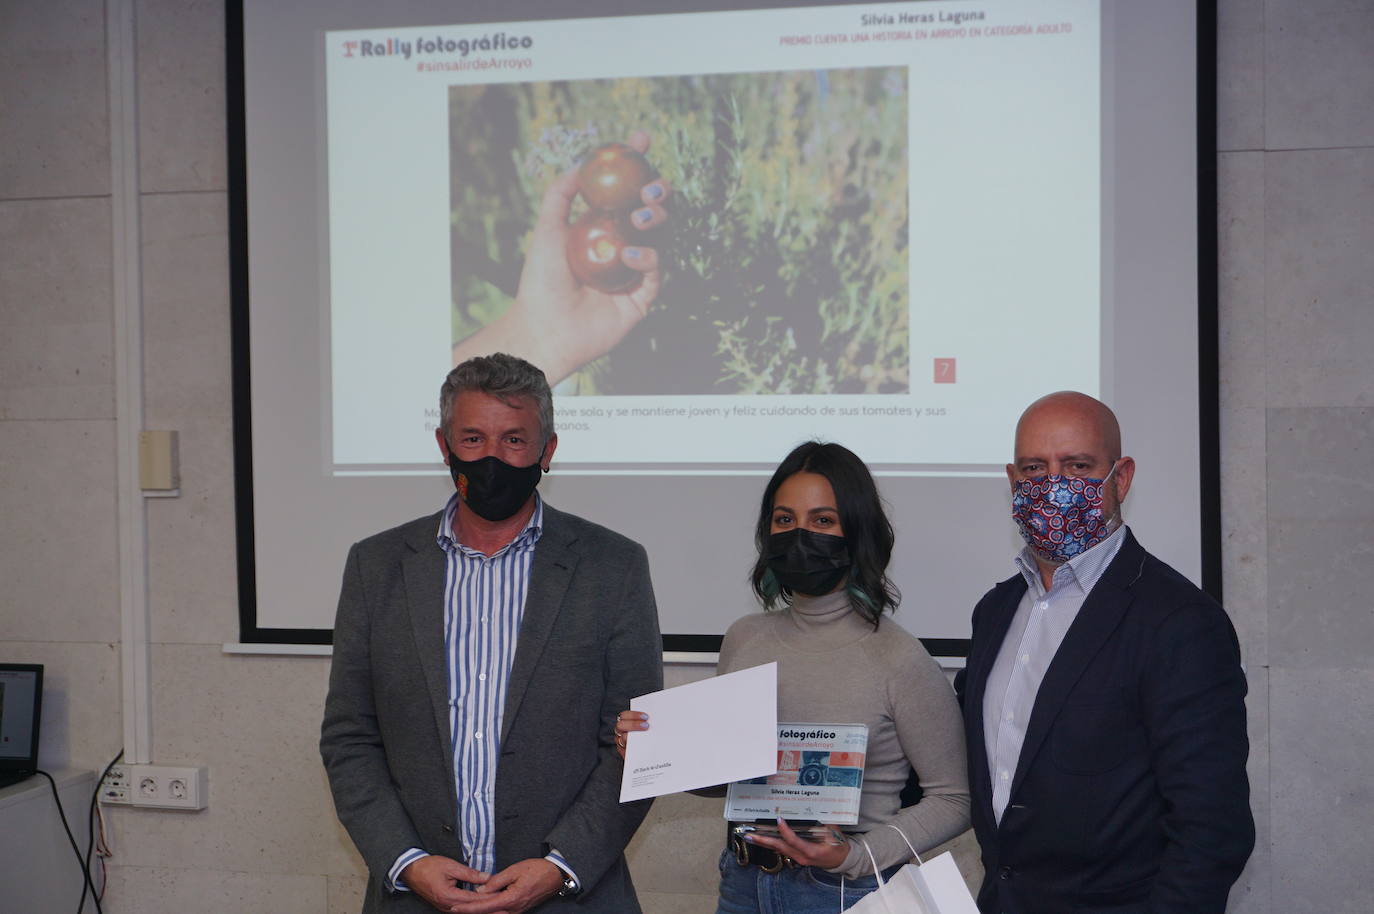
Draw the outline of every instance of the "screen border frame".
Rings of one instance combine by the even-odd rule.
[[[236,559],[240,642],[247,644],[332,645],[332,629],[262,627],[257,620],[249,324],[248,198],[243,0],[226,0],[226,92],[229,264]],[[1223,599],[1221,507],[1219,317],[1216,131],[1216,0],[1194,0],[1196,19],[1196,103],[1198,399],[1201,566],[1201,589],[1220,603]],[[667,633],[662,636],[665,651],[708,654],[719,652],[722,635]],[[921,638],[933,656],[963,658],[969,654],[969,639]]]

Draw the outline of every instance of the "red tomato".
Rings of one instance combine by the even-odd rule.
[[[653,169],[643,155],[628,145],[620,143],[611,143],[594,150],[578,171],[579,190],[591,208],[618,212],[631,210],[639,205],[641,189],[655,177]]]
[[[566,245],[566,258],[575,277],[581,282],[603,292],[612,293],[627,291],[637,285],[642,277],[641,273],[625,265],[621,259],[622,250],[630,244],[635,232],[625,217],[602,211],[589,210],[569,228]]]

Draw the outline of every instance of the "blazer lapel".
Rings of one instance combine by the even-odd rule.
[[[561,513],[544,503],[543,529],[535,549],[530,571],[530,579],[515,654],[509,679],[501,727],[501,742],[505,742],[559,614],[579,556],[572,546],[576,537],[568,532]]]
[[[435,724],[442,740],[451,745],[447,667],[445,655],[444,589],[446,574],[446,556],[433,539],[441,519],[437,516],[427,528],[420,525],[407,537],[407,543],[415,551],[402,561],[407,606],[410,616],[416,652],[426,683]]]
[[[1118,554],[1085,600],[1048,668],[1036,696],[1011,789],[1014,796],[1069,694],[1092,659],[1116,630],[1130,607],[1133,598],[1128,589],[1137,577],[1144,552],[1128,529]]]
[[[970,748],[969,766],[977,782],[973,795],[984,798],[988,821],[993,822],[991,803],[992,787],[984,734],[984,700],[989,676],[1026,587],[1024,579],[1019,575],[1000,584],[988,607],[989,615],[982,623],[987,629],[985,637],[982,632],[976,640],[977,649],[968,658],[964,699],[966,727],[968,733],[967,744]]]

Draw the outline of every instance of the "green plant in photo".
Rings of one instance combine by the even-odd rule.
[[[530,226],[545,186],[596,146],[645,129],[653,141],[647,157],[673,187],[669,221],[655,241],[665,273],[663,289],[649,314],[616,349],[574,375],[575,392],[602,394],[775,394],[896,393],[908,390],[907,111],[906,74],[903,68],[858,69],[457,87],[451,90],[454,339],[462,339],[504,311],[513,295]]]

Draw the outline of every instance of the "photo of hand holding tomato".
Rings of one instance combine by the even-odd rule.
[[[594,150],[581,165],[558,176],[543,194],[513,303],[505,313],[453,347],[454,364],[473,356],[501,350],[526,358],[543,369],[552,385],[609,351],[647,314],[662,287],[659,253],[650,243],[652,231],[668,219],[665,205],[671,192],[667,181],[656,175],[646,156],[651,140],[645,131],[637,131],[624,143],[611,143]],[[588,204],[585,213],[570,223],[575,202],[579,196]]]
[[[878,67],[454,85],[449,88],[451,335],[456,355],[505,347],[539,363],[565,396],[908,394],[911,388],[912,303],[907,72],[904,67]]]

